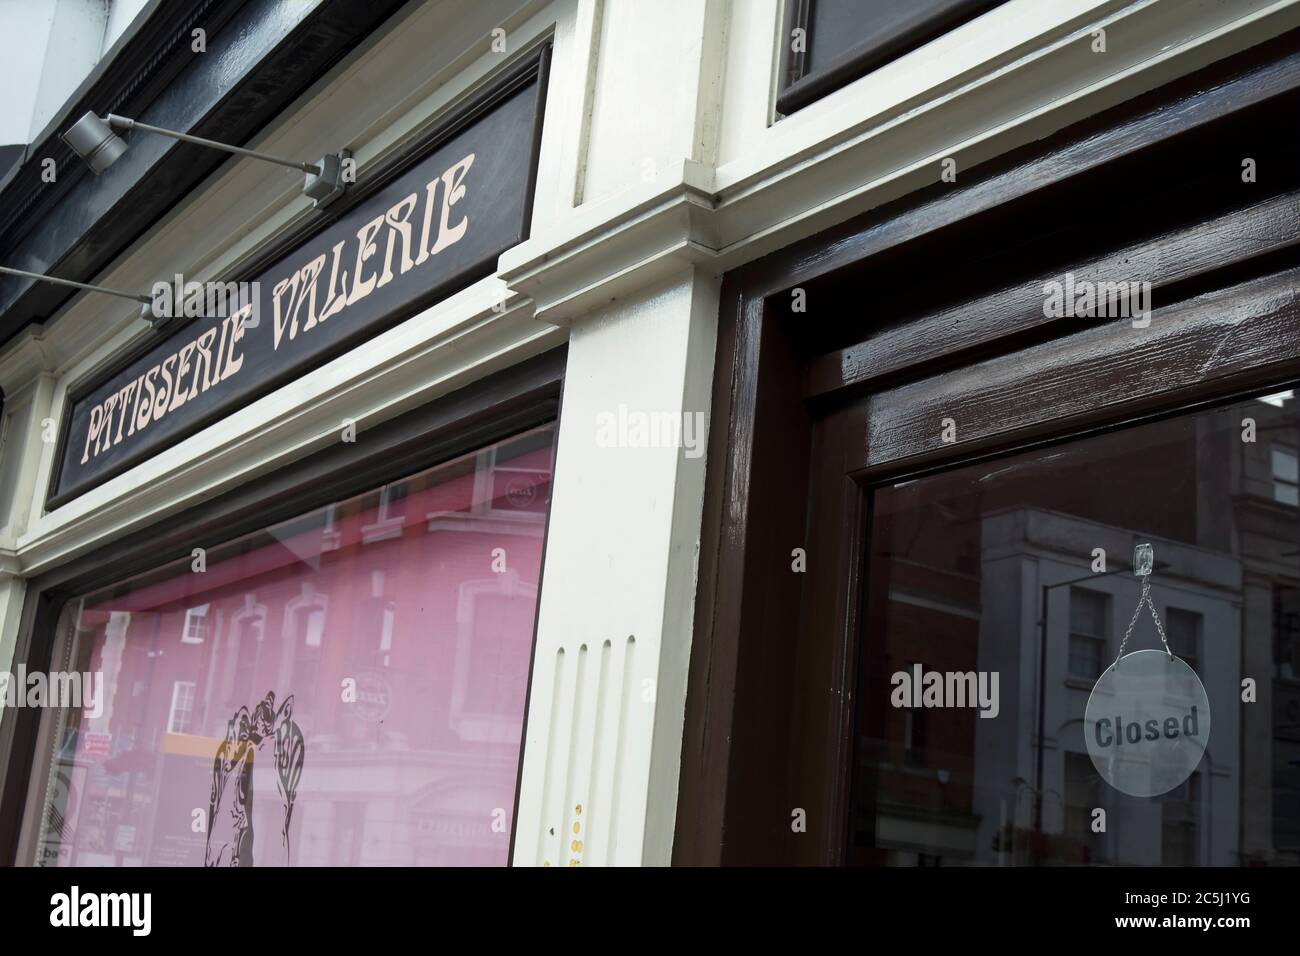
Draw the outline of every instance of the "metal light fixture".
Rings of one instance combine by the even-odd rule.
[[[98,176],[118,159],[126,150],[127,144],[113,132],[110,126],[93,112],[88,112],[71,128],[64,133],[61,139],[83,159],[94,174]]]
[[[60,137],[84,161],[95,175],[99,175],[111,166],[127,149],[127,143],[113,131],[136,129],[159,134],[182,141],[257,159],[300,170],[306,174],[303,191],[318,207],[326,205],[341,195],[345,187],[342,176],[344,161],[350,157],[350,152],[346,150],[324,156],[314,164],[299,162],[147,124],[114,114],[101,118],[92,111],[86,113]]]
[[[28,271],[0,266],[0,274],[9,274],[57,285],[129,299],[141,303],[140,317],[154,327],[158,327],[170,319],[172,315],[157,315],[154,310],[154,300],[150,295],[132,293],[101,286],[93,285]]]

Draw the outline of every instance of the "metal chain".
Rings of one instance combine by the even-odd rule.
[[[1115,662],[1116,666],[1123,655],[1124,650],[1140,615],[1143,605],[1147,605],[1165,649],[1171,660],[1173,656],[1168,644],[1167,638],[1153,602],[1150,597],[1150,576],[1143,576],[1142,583],[1142,590],[1139,600],[1120,646]]]

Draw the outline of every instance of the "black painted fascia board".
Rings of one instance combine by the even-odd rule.
[[[278,0],[211,0],[206,4],[163,4],[159,10],[200,9],[225,20],[206,37],[207,52],[193,55],[190,46],[191,19],[167,19],[168,40],[158,40],[162,25],[147,31],[151,19],[146,17],[137,36],[153,37],[155,59],[177,58],[182,66],[160,62],[139,64],[135,69],[103,69],[48,128],[58,146],[57,134],[89,108],[101,113],[116,110],[147,122],[235,144],[246,143],[404,3],[400,0],[324,0],[316,4]],[[221,152],[146,134],[129,134],[130,150],[98,179],[64,149],[55,184],[40,184],[36,147],[0,194],[0,264],[88,282],[229,157]],[[0,282],[0,346],[33,322],[48,322],[71,297],[67,289],[6,275]],[[113,62],[143,55],[146,48],[128,42]],[[6,220],[12,202],[26,204],[22,217]]]
[[[31,210],[36,202],[49,203],[58,190],[32,187],[53,185],[41,183],[39,160],[31,170],[21,170],[31,157],[55,159],[61,174],[69,183],[86,171],[64,163],[75,159],[70,151],[57,136],[88,110],[110,104],[109,110],[130,116],[130,109],[143,109],[196,55],[192,49],[191,30],[201,26],[211,36],[248,0],[197,0],[189,4],[170,3],[165,0],[149,0],[40,133],[31,139],[22,163],[0,178],[0,235],[7,235],[16,222],[32,217]]]

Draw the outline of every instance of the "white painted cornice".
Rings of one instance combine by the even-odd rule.
[[[499,274],[509,288],[533,299],[538,317],[560,325],[689,265],[720,274],[939,180],[943,158],[954,157],[960,171],[1042,137],[1166,82],[1300,25],[1298,0],[1105,0],[1062,0],[1052,3],[1010,3],[926,49],[931,59],[904,58],[767,127],[757,148],[715,169],[688,159],[655,183],[635,186],[584,206],[501,256]],[[1104,28],[1108,52],[1093,52],[1094,36]]]
[[[8,397],[16,394],[34,382],[41,374],[53,372],[58,367],[46,339],[47,334],[44,325],[36,324],[27,327],[0,352],[0,388]]]
[[[498,274],[510,289],[532,298],[537,318],[553,324],[563,324],[584,313],[695,264],[709,263],[716,258],[717,237],[712,230],[716,212],[710,192],[712,171],[688,159],[672,170],[667,186],[662,180],[625,190],[605,200],[579,208],[573,216],[505,252],[499,260]]]

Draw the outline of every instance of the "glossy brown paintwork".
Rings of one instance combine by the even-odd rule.
[[[1290,33],[1088,120],[1001,159],[768,256],[727,276],[723,287],[696,612],[682,754],[674,861],[683,864],[840,864],[845,854],[853,696],[862,615],[873,613],[862,565],[870,484],[1224,400],[1300,375],[1300,319],[1294,292],[1300,282],[1300,149],[1288,129],[1300,96],[1300,34]],[[1151,327],[1139,331],[1124,319],[1048,318],[1043,313],[1043,283],[1066,273],[1151,281],[1155,308]],[[807,572],[791,572],[793,548],[807,549]],[[941,420],[957,422],[957,442],[942,442]],[[1257,162],[1257,182],[1242,181],[1242,158]],[[789,312],[795,287],[806,295],[807,312]],[[806,832],[791,831],[796,810],[806,815]]]

